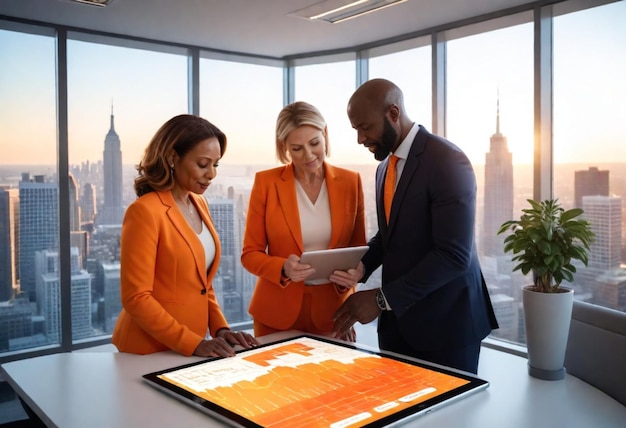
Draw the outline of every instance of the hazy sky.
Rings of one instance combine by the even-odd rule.
[[[121,139],[124,163],[137,163],[150,138],[161,124],[174,115],[187,112],[187,59],[183,56],[109,46],[69,40],[68,49],[70,163],[101,160],[112,104],[115,112],[115,128]],[[556,18],[554,28],[554,150],[556,162],[577,162],[626,161],[626,4],[620,2]],[[533,38],[532,22],[514,27],[451,41],[448,47],[448,137],[466,151],[474,163],[482,164],[495,126],[498,92],[500,97],[500,129],[507,138],[516,163],[531,163],[533,154]],[[0,126],[1,164],[50,164],[56,161],[54,42],[52,38],[0,30]],[[201,114],[223,129],[229,137],[229,147],[225,162],[274,164],[274,129],[276,116],[282,105],[282,69],[202,59],[201,64]],[[371,153],[356,144],[356,133],[350,127],[345,111],[346,103],[354,88],[354,63],[349,61],[303,67],[296,70],[296,98],[314,103],[327,119],[331,141],[331,160],[336,163],[374,163]],[[372,74],[392,79],[404,89],[407,109],[412,119],[430,129],[430,51],[427,47],[372,60]]]

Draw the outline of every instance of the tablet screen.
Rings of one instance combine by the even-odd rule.
[[[308,335],[302,335],[239,352],[236,357],[211,359],[143,375],[146,382],[233,426],[248,427],[324,427],[338,428],[359,427],[384,427],[393,422],[413,417],[437,406],[445,404],[487,387],[488,382],[473,376],[400,356],[365,349],[356,344],[347,344]]]
[[[350,247],[304,252],[301,256],[300,263],[309,264],[317,270],[315,272],[304,280],[306,285],[316,285],[329,283],[329,276],[336,270],[346,270],[356,268],[361,259],[370,247],[367,246],[359,246],[355,247]]]

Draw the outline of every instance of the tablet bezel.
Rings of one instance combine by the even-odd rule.
[[[452,390],[448,391],[376,420],[362,425],[349,425],[353,427],[381,428],[398,423],[404,423],[408,420],[433,410],[437,408],[489,387],[489,382],[479,378],[472,374],[444,367],[397,354],[374,350],[359,344],[351,344],[344,342],[339,342],[321,337],[306,334],[302,334],[297,336],[276,341],[248,350],[239,351],[237,356],[245,357],[245,353],[254,352],[269,347],[274,347],[299,341],[304,338],[318,341],[323,344],[351,349],[367,355],[375,355],[413,366],[419,367],[461,379],[468,382]],[[232,426],[248,428],[263,427],[256,422],[226,408],[165,380],[160,376],[183,369],[204,364],[210,364],[215,361],[224,359],[220,357],[207,359],[146,374],[142,377],[145,382],[154,387],[215,418]],[[382,383],[385,383],[384,379],[380,379]]]
[[[354,247],[347,247],[303,252],[300,258],[300,263],[305,264],[309,264],[317,270],[311,275],[304,280],[305,285],[316,285],[327,284],[330,282],[328,278],[333,271],[338,270],[346,270],[356,268],[360,260],[370,247],[367,246],[358,246]]]

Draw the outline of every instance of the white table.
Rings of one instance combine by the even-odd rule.
[[[200,360],[197,356],[189,358],[172,352],[164,352],[143,356],[113,352],[72,352],[45,356],[7,363],[0,366],[3,376],[22,398],[41,418],[47,425],[65,428],[80,427],[222,427],[222,423],[194,408],[161,392],[142,381],[143,374]],[[590,385],[570,375],[559,381],[542,381],[527,376],[527,359],[499,351],[482,347],[478,376],[491,382],[489,388],[411,420],[407,425],[413,427],[491,427],[576,428],[601,427],[626,427],[626,407]],[[259,340],[265,343],[292,335],[293,332],[267,336]]]

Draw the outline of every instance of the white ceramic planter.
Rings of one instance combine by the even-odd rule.
[[[563,378],[565,374],[564,363],[572,311],[574,293],[572,289],[561,287],[565,292],[559,293],[541,293],[529,290],[528,287],[524,287],[522,296],[524,312],[528,355],[529,374],[534,377],[546,380],[558,380]]]

